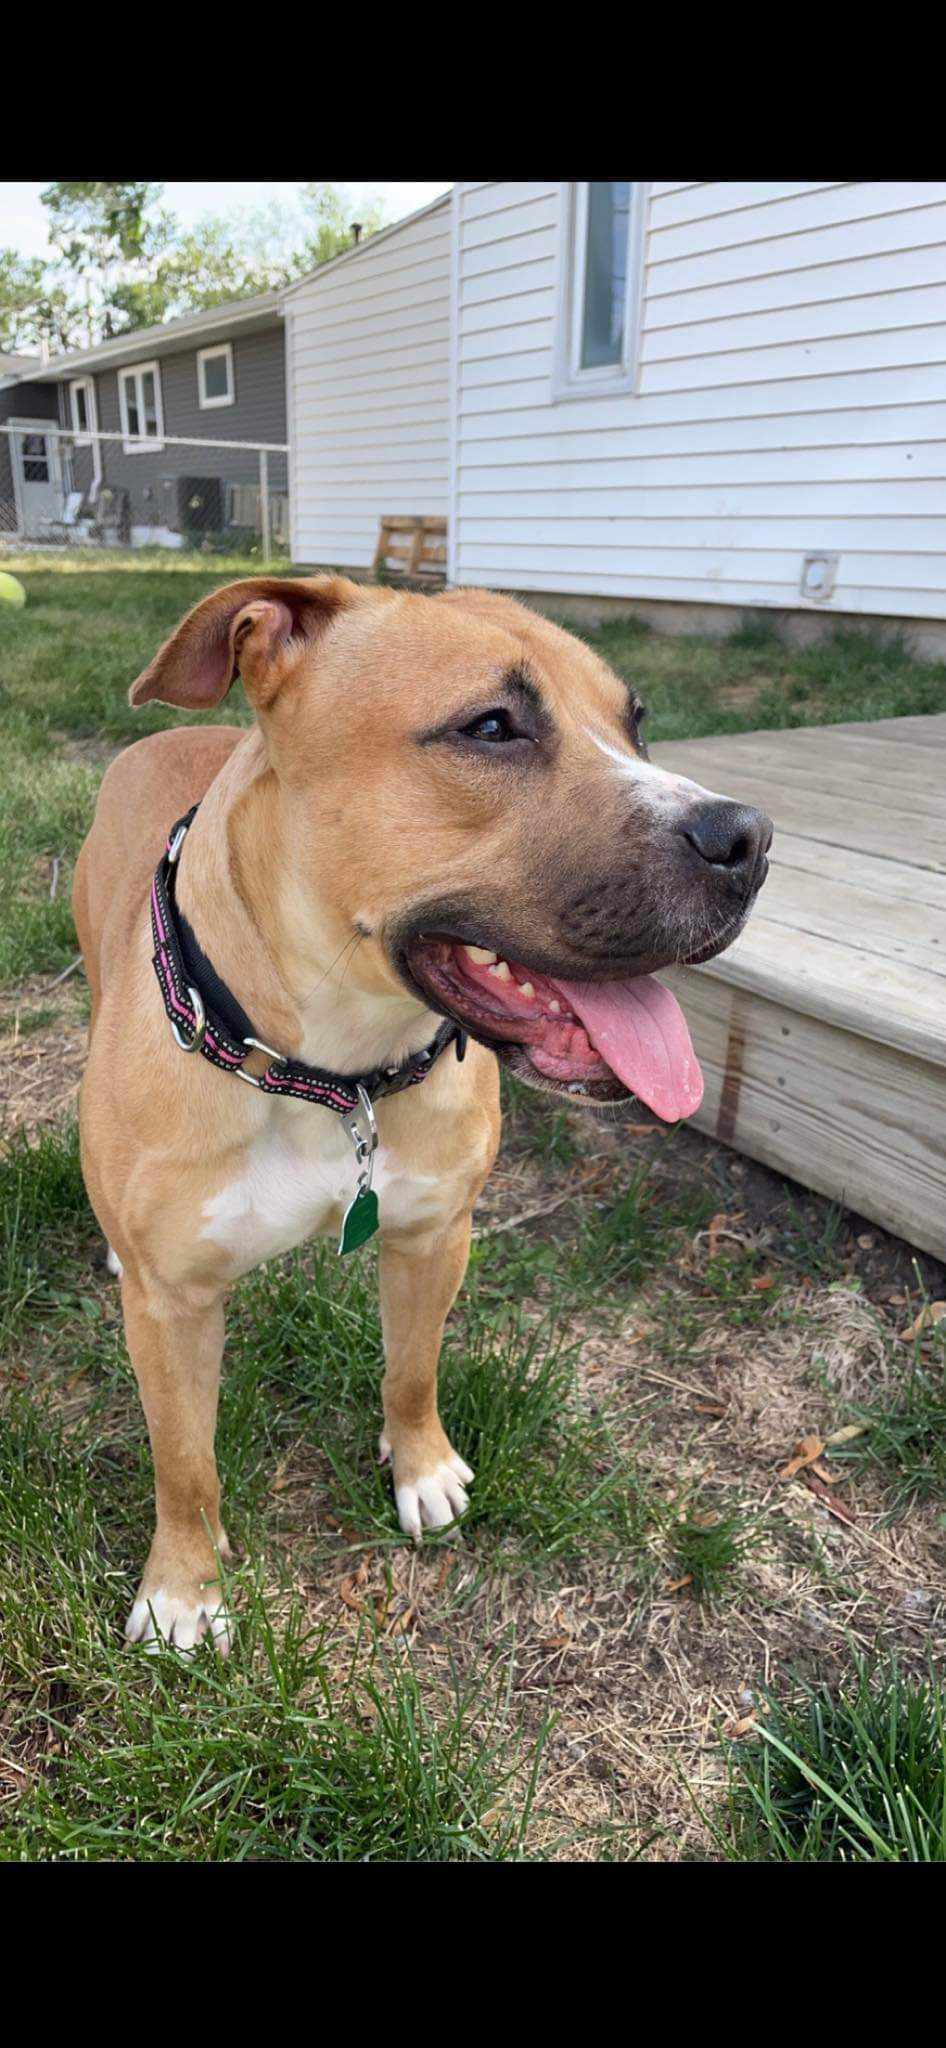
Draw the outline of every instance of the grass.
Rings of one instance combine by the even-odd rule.
[[[893,1661],[856,1655],[845,1683],[838,1687],[804,1684],[787,1704],[767,1695],[758,1722],[758,1738],[733,1750],[730,1792],[731,1839],[727,1851],[734,1860],[793,1862],[946,1862],[946,1694],[935,1668],[923,1679],[906,1673]]]
[[[707,1508],[691,1501],[675,1523],[672,1532],[672,1553],[675,1570],[680,1580],[688,1582],[696,1599],[710,1603],[735,1592],[739,1569],[747,1554],[759,1540],[758,1518],[740,1505]]]
[[[928,1355],[922,1357],[919,1340],[902,1382],[894,1395],[851,1406],[852,1419],[862,1425],[864,1433],[846,1447],[846,1460],[856,1472],[875,1465],[883,1469],[889,1480],[888,1514],[895,1518],[919,1500],[946,1499],[946,1330],[942,1326],[926,1340]]]
[[[232,1297],[218,1439],[238,1624],[230,1663],[126,1651],[120,1637],[151,1530],[152,1480],[145,1428],[124,1344],[116,1287],[104,1274],[69,1121],[5,1147],[0,1171],[0,1858],[501,1860],[578,1853],[605,1857],[690,1853],[807,1859],[874,1853],[886,1799],[898,1856],[935,1853],[940,1695],[913,1679],[852,1676],[846,1624],[891,1633],[901,1588],[883,1543],[857,1548],[802,1489],[770,1513],[774,1468],[805,1430],[864,1415],[871,1426],[830,1454],[860,1512],[899,1519],[897,1556],[935,1615],[946,1486],[942,1332],[925,1335],[898,1385],[848,1284],[857,1248],[843,1210],[769,1191],[753,1232],[706,1247],[710,1216],[746,1206],[745,1183],[729,1183],[724,1157],[686,1133],[634,1141],[505,1081],[505,1148],[445,1344],[441,1388],[445,1427],[478,1474],[467,1519],[414,1551],[398,1528],[388,1476],[376,1466],[381,1351],[373,1252],[339,1266],[330,1247],[306,1247],[245,1280]],[[22,559],[26,611],[0,615],[0,987],[16,990],[24,1062],[54,1039],[61,992],[41,987],[74,956],[68,881],[104,763],[118,745],[181,719],[161,706],[132,714],[126,687],[190,603],[257,562],[164,555],[155,560]],[[943,708],[946,668],[914,661],[903,644],[850,633],[802,654],[751,616],[729,641],[662,641],[624,621],[589,637],[650,699],[654,737]],[[819,1667],[843,1638],[842,1670],[765,1714],[767,1733],[734,1749],[731,1787],[695,1835],[691,1806],[670,1796],[681,1755],[701,1775],[718,1702],[802,1642]],[[247,717],[238,692],[218,716]],[[857,1728],[871,1730],[885,1779]]]
[[[728,639],[658,636],[637,620],[611,620],[592,633],[574,627],[637,689],[648,708],[647,739],[664,740],[939,712],[946,710],[946,663],[917,660],[905,635],[864,628],[840,628],[817,644],[803,649],[784,643],[765,616],[748,621]]]

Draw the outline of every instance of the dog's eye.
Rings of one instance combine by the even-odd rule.
[[[631,711],[631,721],[635,729],[639,730],[648,716],[648,707],[640,702],[633,704]]]
[[[480,716],[461,729],[466,737],[493,744],[500,744],[520,737],[508,712],[504,709],[498,708]]]

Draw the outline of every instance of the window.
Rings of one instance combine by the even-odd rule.
[[[29,483],[48,483],[50,479],[49,464],[46,439],[42,434],[24,433],[21,441],[23,481]]]
[[[71,382],[69,389],[72,428],[78,442],[88,442],[95,432],[97,425],[93,378],[82,378]]]
[[[120,370],[118,374],[121,421],[125,452],[136,453],[163,445],[163,418],[159,367],[156,361]]]
[[[206,409],[233,404],[235,399],[232,348],[230,342],[198,350],[197,358],[198,390],[200,409]]]
[[[556,398],[599,395],[636,389],[645,187],[628,182],[600,181],[564,186],[560,238],[560,271],[557,342],[553,394]]]

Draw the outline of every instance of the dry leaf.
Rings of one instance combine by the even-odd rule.
[[[406,1632],[417,1621],[417,1609],[411,1605],[392,1619],[388,1631],[392,1637]]]
[[[822,1454],[825,1448],[825,1442],[819,1437],[810,1434],[795,1444],[791,1460],[776,1474],[780,1480],[790,1479],[805,1467],[814,1463]]]
[[[756,1709],[754,1708],[738,1719],[730,1723],[725,1732],[731,1737],[739,1739],[754,1728],[756,1719]]]
[[[854,1513],[840,1500],[817,1478],[809,1471],[804,1479],[808,1488],[823,1504],[829,1513],[848,1525],[853,1525],[855,1521]]]
[[[716,1255],[719,1232],[727,1225],[727,1215],[725,1211],[715,1213],[711,1219],[707,1230],[708,1258],[711,1262]]]
[[[571,1643],[572,1639],[569,1633],[564,1633],[559,1635],[542,1639],[539,1644],[539,1649],[544,1653],[549,1654],[566,1647]]]
[[[865,1423],[844,1426],[832,1432],[825,1440],[826,1447],[831,1447],[851,1440],[866,1432],[870,1425]]]
[[[355,1577],[346,1577],[340,1584],[340,1597],[347,1606],[356,1612],[360,1613],[364,1611],[364,1603],[355,1590]]]
[[[684,1588],[692,1583],[692,1573],[689,1573],[684,1576],[674,1581],[669,1583],[666,1590],[668,1594],[672,1594]]]
[[[934,1301],[924,1305],[916,1319],[902,1334],[902,1341],[907,1342],[913,1340],[928,1328],[936,1326],[946,1317],[946,1301]]]
[[[826,1485],[832,1486],[838,1483],[840,1475],[833,1474],[819,1461],[814,1461],[809,1469]]]
[[[767,1291],[775,1285],[775,1274],[771,1272],[766,1272],[752,1279],[749,1284],[751,1289],[755,1291]]]

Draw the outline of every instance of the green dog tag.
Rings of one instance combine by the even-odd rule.
[[[360,1248],[379,1228],[379,1212],[377,1196],[372,1189],[360,1188],[344,1214],[338,1247],[338,1255],[342,1256]]]

